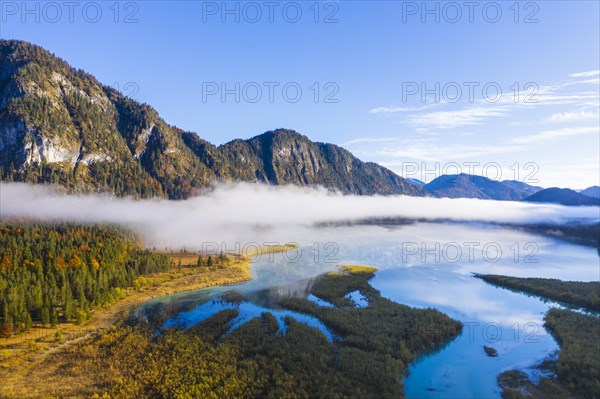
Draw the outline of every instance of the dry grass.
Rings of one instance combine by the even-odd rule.
[[[342,265],[341,268],[344,271],[351,274],[372,274],[376,272],[377,268],[371,266],[357,265]]]
[[[198,254],[184,253],[170,254],[175,264],[170,271],[140,277],[135,281],[134,286],[128,289],[124,298],[104,307],[94,309],[91,318],[81,325],[63,323],[54,328],[35,326],[31,331],[9,339],[0,339],[0,397],[19,398],[35,397],[39,398],[64,397],[87,397],[85,392],[91,392],[88,387],[94,387],[94,373],[76,372],[78,367],[67,355],[74,345],[85,345],[87,338],[124,320],[131,309],[149,300],[167,295],[221,285],[237,284],[251,279],[250,266],[251,259],[247,257],[228,255],[224,264],[211,267],[197,267]]]
[[[125,297],[107,306],[93,310],[91,318],[81,325],[61,324],[54,328],[37,326],[27,333],[8,339],[0,339],[0,398],[88,398],[95,392],[102,391],[98,377],[98,370],[84,370],[73,357],[73,353],[79,353],[91,344],[89,338],[123,321],[131,310],[149,300],[177,293],[216,286],[237,284],[251,279],[250,267],[251,257],[272,252],[282,252],[295,249],[296,245],[278,245],[264,247],[244,256],[237,254],[227,254],[227,260],[212,267],[205,266],[197,267],[199,253],[168,253],[174,266],[169,271],[140,277],[134,282],[134,286],[125,291]],[[206,266],[207,255],[203,255],[205,262]],[[218,256],[213,255],[213,259],[217,260]]]

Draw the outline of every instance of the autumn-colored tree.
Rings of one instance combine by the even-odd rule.
[[[0,326],[0,337],[5,338],[10,338],[13,332],[13,327],[11,323],[5,322]]]
[[[171,266],[168,256],[141,249],[135,236],[124,228],[88,225],[24,223],[0,223],[0,246],[3,250],[0,265],[0,326],[9,325],[12,333],[18,333],[29,329],[33,321],[49,324],[69,321],[75,318],[82,321],[86,318],[91,306],[109,303],[119,296],[117,289],[131,286],[137,277],[145,274],[166,270]]]

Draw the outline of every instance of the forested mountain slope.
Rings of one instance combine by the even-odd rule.
[[[378,164],[362,162],[343,148],[330,144],[312,142],[307,137],[290,130],[277,129],[246,140],[236,140],[219,147],[210,144],[194,133],[183,131],[165,122],[151,106],[139,103],[100,83],[92,76],[69,65],[40,47],[22,41],[0,40],[0,173],[2,180],[57,184],[72,192],[108,192],[119,196],[185,198],[199,193],[216,182],[263,182],[272,184],[319,185],[345,193],[360,194],[388,194],[427,195],[424,190]]]

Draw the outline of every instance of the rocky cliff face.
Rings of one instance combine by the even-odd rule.
[[[303,186],[312,185],[322,185],[342,192],[361,195],[390,194],[425,195],[424,190],[417,186],[411,184],[391,171],[373,163],[365,163],[356,158],[348,151],[340,147],[330,144],[312,142],[307,137],[290,130],[278,129],[247,140],[235,140],[218,148],[226,161],[227,174],[232,176],[239,175],[245,181],[255,181],[281,185],[292,184]]]
[[[329,144],[311,142],[308,138],[290,130],[274,130],[247,140],[236,140],[219,147],[210,144],[193,133],[183,131],[166,123],[152,107],[132,100],[113,89],[102,85],[92,76],[74,68],[41,48],[24,42],[0,40],[0,172],[3,180],[39,183],[55,183],[75,192],[101,191],[137,197],[165,196],[174,199],[195,195],[216,182],[263,182],[273,184],[320,185],[346,193],[361,194],[393,194],[426,195],[424,190],[376,164],[362,162],[340,147]]]

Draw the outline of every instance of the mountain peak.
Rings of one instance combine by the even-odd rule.
[[[360,161],[345,149],[331,144],[313,142],[307,137],[291,129],[276,129],[246,140],[234,140],[217,148],[193,133],[184,131],[166,123],[152,107],[128,98],[118,91],[98,82],[93,76],[73,68],[64,61],[38,46],[22,41],[0,40],[0,175],[3,180],[37,183],[56,183],[74,192],[106,191],[119,195],[139,197],[164,196],[174,199],[189,197],[218,182],[263,182],[272,184],[319,185],[344,193],[359,194],[388,194],[427,195],[425,191],[380,165]]]
[[[540,191],[524,199],[524,201],[530,202],[547,203],[553,203],[571,206],[600,206],[600,198],[592,198],[570,189],[552,187]]]
[[[259,140],[263,141],[268,140],[283,140],[306,141],[311,141],[307,136],[303,135],[296,131],[291,129],[283,128],[278,128],[256,135],[248,140]]]
[[[520,200],[540,190],[540,187],[531,186],[525,183],[513,181],[508,181],[500,182],[484,176],[462,173],[451,175],[442,175],[424,186],[428,192],[439,197],[492,199],[501,200]]]
[[[580,194],[595,198],[600,198],[600,186],[592,186],[580,191]]]

